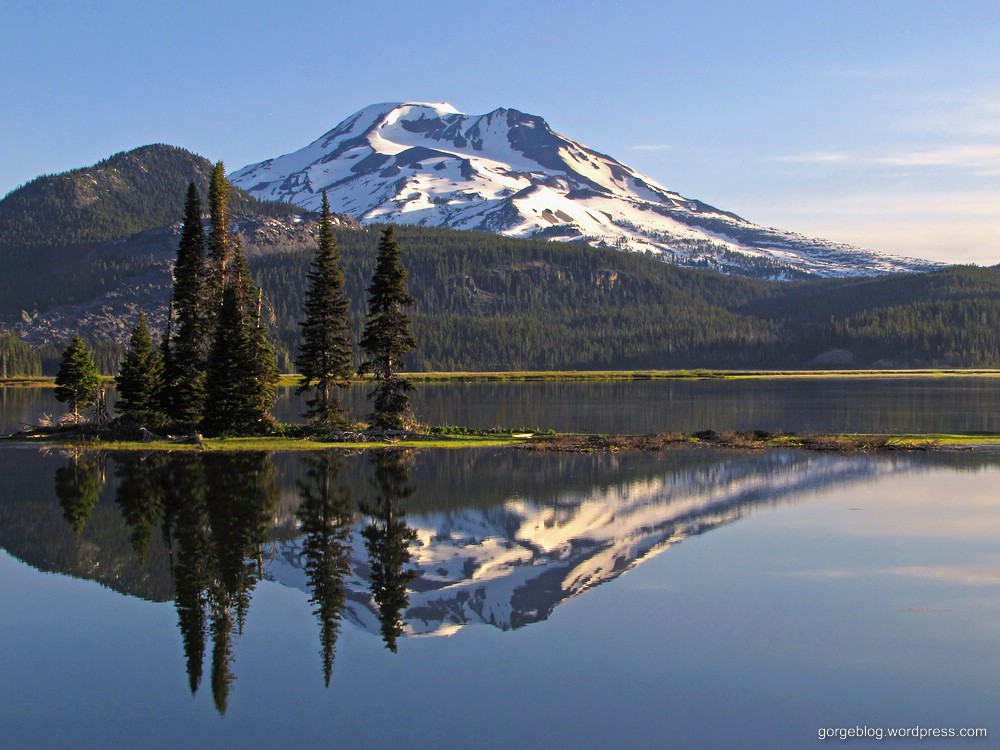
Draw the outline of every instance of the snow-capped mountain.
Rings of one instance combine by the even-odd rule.
[[[611,580],[687,538],[738,520],[756,509],[835,484],[842,484],[911,469],[908,463],[864,456],[847,457],[775,451],[762,455],[735,456],[730,460],[670,469],[656,475],[596,488],[583,497],[570,491],[555,497],[513,497],[504,504],[484,509],[470,508],[450,512],[405,516],[406,523],[417,532],[410,563],[417,575],[409,587],[409,603],[403,615],[405,635],[448,635],[469,624],[487,624],[506,630],[545,620],[559,604]],[[352,531],[350,572],[344,582],[346,595],[345,618],[372,633],[379,632],[378,612],[370,591],[370,564],[360,535],[366,521],[359,520]],[[265,574],[269,579],[309,591],[302,537],[280,545]]]
[[[896,271],[928,270],[934,264],[886,255],[761,226],[668,189],[626,165],[553,131],[543,118],[503,107],[483,115],[465,115],[448,104],[382,103],[364,108],[306,147],[289,154],[244,167],[229,176],[234,184],[261,199],[285,200],[318,211],[322,190],[327,190],[332,211],[351,215],[364,223],[402,223],[496,232],[510,236],[564,240],[658,254],[671,263],[781,278],[799,271],[821,276],[871,275]]]

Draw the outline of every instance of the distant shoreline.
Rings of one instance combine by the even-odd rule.
[[[869,370],[864,369],[836,370],[719,370],[700,369],[678,370],[512,371],[471,372],[424,372],[402,373],[402,377],[413,383],[486,382],[589,382],[667,380],[723,380],[810,379],[814,380],[861,379],[894,379],[975,377],[1000,379],[1000,369],[940,368]],[[47,376],[19,376],[0,379],[0,387],[54,387],[54,378]],[[278,385],[284,387],[296,387],[302,378],[294,374],[282,374]],[[367,379],[356,379],[353,384],[362,384],[371,381]],[[104,376],[107,382],[113,382],[112,376]]]
[[[921,451],[969,450],[976,448],[1000,448],[1000,433],[908,434],[776,434],[758,432],[735,432],[663,433],[650,435],[542,434],[491,434],[486,432],[458,435],[445,435],[416,432],[387,436],[355,433],[347,437],[228,437],[206,438],[198,442],[187,439],[126,440],[86,435],[73,435],[62,432],[29,434],[18,433],[0,438],[4,441],[23,445],[58,446],[88,452],[120,451],[145,452],[199,451],[208,452],[244,452],[360,451],[380,449],[516,448],[541,452],[562,452],[581,453],[660,452],[683,446],[698,446],[742,450],[798,449],[849,454]]]

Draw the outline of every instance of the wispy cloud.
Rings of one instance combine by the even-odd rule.
[[[851,154],[846,153],[815,151],[796,154],[780,155],[771,158],[771,161],[808,165],[827,164],[843,164],[857,162],[857,157]]]
[[[935,167],[939,166],[972,169],[995,169],[1000,168],[1000,146],[959,146],[943,149],[915,151],[896,155],[879,157],[873,160],[881,164],[900,166],[922,166]]]
[[[820,191],[801,190],[795,194],[759,195],[742,212],[769,225],[792,227],[805,234],[899,255],[934,259],[954,263],[997,264],[1000,257],[1000,189],[939,191],[931,183],[919,189],[888,185],[883,188],[859,191],[846,187],[840,190]],[[989,525],[990,533],[996,533],[997,526]]]
[[[790,164],[808,166],[857,167],[872,168],[885,167],[928,168],[944,168],[969,171],[982,175],[1000,174],[1000,145],[959,145],[951,147],[935,149],[900,149],[894,153],[862,153],[818,151],[772,156],[769,161]]]
[[[867,571],[850,570],[842,568],[837,568],[833,569],[821,569],[794,571],[790,571],[777,574],[779,577],[801,579],[811,581],[833,581],[854,579],[867,573]]]

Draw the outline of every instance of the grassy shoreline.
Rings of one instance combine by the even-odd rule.
[[[558,371],[431,372],[402,373],[406,379],[414,383],[483,382],[596,382],[662,380],[741,380],[764,379],[888,379],[973,377],[1000,379],[1000,369],[952,369],[927,368],[919,369],[863,370],[646,370]],[[0,386],[15,387],[54,387],[54,378],[47,376],[20,376],[0,379]],[[300,382],[300,376],[293,374],[282,374],[279,381],[280,387],[296,387]],[[361,384],[370,381],[358,378],[354,383]],[[104,376],[105,383],[114,382],[110,376]]]
[[[754,450],[786,448],[847,453],[872,453],[1000,448],[1000,433],[920,434],[780,434],[724,432],[720,433],[664,433],[656,435],[608,435],[564,434],[527,436],[478,434],[462,435],[439,435],[416,433],[393,439],[380,438],[340,440],[312,437],[231,437],[207,438],[200,444],[189,442],[126,440],[52,434],[36,436],[14,436],[4,439],[12,443],[62,447],[84,451],[170,452],[175,451],[234,452],[247,451],[290,452],[341,450],[354,451],[393,448],[428,449],[481,448],[519,448],[537,451],[566,452],[584,452],[661,451],[682,445],[700,445],[720,448]]]

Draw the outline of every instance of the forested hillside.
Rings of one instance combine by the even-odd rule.
[[[535,241],[511,240],[487,234],[399,226],[397,235],[405,250],[411,290],[417,300],[413,316],[419,346],[410,364],[416,370],[456,370],[684,367],[809,367],[813,359],[834,348],[850,350],[854,365],[1000,367],[1000,337],[994,324],[1000,304],[1000,270],[959,266],[932,273],[849,280],[766,282],[678,268],[646,256]],[[278,337],[288,348],[294,347],[310,251],[259,257],[253,267],[274,306]],[[360,319],[378,228],[338,232],[357,327]]]
[[[206,159],[180,148],[158,144],[119,153],[92,166],[38,178],[11,192],[0,203],[0,258],[5,272],[0,288],[0,321],[9,325],[18,319],[59,306],[84,305],[125,285],[145,284],[164,274],[166,264],[176,251],[177,234],[170,228],[181,220],[185,191],[192,180],[205,196],[212,164]],[[266,224],[294,226],[309,214],[289,204],[260,201],[235,188],[232,193],[233,214],[248,219],[247,234],[268,235]],[[272,237],[277,246],[301,246],[300,239],[284,243]]]
[[[24,342],[15,334],[0,327],[0,377],[4,378],[14,376],[29,376],[41,374],[41,360],[38,352]]]
[[[208,160],[178,147],[155,144],[116,154],[92,166],[40,177],[13,191],[0,202],[0,254],[6,256],[9,251],[40,247],[66,247],[124,238],[140,232],[177,222],[182,214],[185,191],[189,182],[194,182],[204,195],[213,166]],[[241,191],[233,191],[233,213],[251,213],[270,216],[284,216],[303,212],[299,208],[283,203],[258,201]]]
[[[734,314],[718,303],[721,298],[743,299],[757,295],[755,282],[709,273],[686,271],[645,256],[538,241],[511,240],[488,234],[400,226],[396,235],[404,249],[410,289],[417,301],[412,314],[418,345],[409,365],[416,370],[467,370],[642,367],[700,360],[707,366],[759,362],[755,349],[775,346],[778,327],[744,314]],[[299,252],[258,258],[253,267],[267,295],[275,304],[278,337],[290,348],[298,338],[297,324],[311,252]],[[357,330],[373,261],[378,228],[338,233]]]
[[[823,366],[933,366],[1000,367],[1000,272],[995,268],[956,267],[928,273],[833,280],[764,281],[672,266],[652,257],[583,245],[512,239],[486,233],[400,226],[397,231],[416,304],[411,312],[418,345],[407,361],[410,370],[469,370],[681,368],[793,368]],[[189,179],[204,187],[210,163],[180,148],[152,146],[114,156],[93,167],[35,180],[0,200],[0,325],[18,335],[0,338],[8,370],[52,372],[64,345],[75,330],[91,343],[102,371],[115,373],[123,344],[140,311],[145,311],[155,337],[164,331],[184,193]],[[316,217],[293,206],[258,202],[234,190],[232,205],[252,268],[267,296],[282,370],[291,370],[298,344],[306,275],[314,254]],[[338,236],[357,341],[380,229],[341,219]]]

